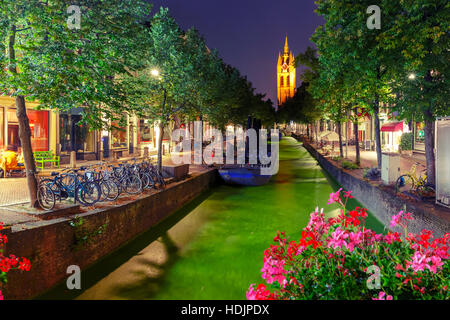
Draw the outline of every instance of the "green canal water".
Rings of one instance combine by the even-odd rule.
[[[222,185],[196,199],[164,222],[142,235],[82,273],[82,290],[67,290],[63,283],[40,298],[45,299],[191,299],[245,299],[245,293],[251,283],[260,283],[263,253],[270,245],[277,231],[285,231],[290,238],[297,240],[309,220],[310,213],[317,207],[323,208],[328,217],[338,215],[338,209],[336,205],[327,206],[329,194],[340,187],[321,168],[305,149],[294,138],[284,138],[280,143],[280,170],[267,185],[256,187],[238,187]],[[370,213],[366,225],[377,232],[384,232],[384,226]],[[360,204],[352,199],[348,206],[352,208]]]

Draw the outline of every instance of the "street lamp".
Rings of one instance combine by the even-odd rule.
[[[158,77],[160,73],[159,74],[159,70],[155,69],[152,69],[151,71],[151,75],[155,77]]]
[[[410,75],[409,73],[408,79],[410,80],[414,80],[416,77],[417,76],[413,73],[411,73]]]

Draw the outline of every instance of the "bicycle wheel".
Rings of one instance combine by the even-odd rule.
[[[80,202],[85,205],[92,205],[99,201],[101,196],[101,188],[98,183],[92,181],[88,181],[80,185],[79,190]]]
[[[408,174],[403,174],[405,175],[401,175],[396,181],[395,184],[395,188],[396,192],[399,192],[400,188],[401,188],[407,185],[407,184],[411,184],[411,189],[414,189],[415,184],[414,183],[414,179]]]
[[[60,187],[54,180],[46,178],[47,179],[43,179],[39,182],[39,186],[44,185],[48,187],[53,191],[55,198],[55,200],[60,200],[58,201],[64,200],[68,198],[68,196],[67,192],[63,192]]]
[[[53,209],[55,205],[56,202],[55,195],[52,190],[49,186],[45,184],[41,184],[38,188],[37,199],[38,197],[38,202],[41,208],[49,211]]]
[[[100,184],[101,192],[101,196],[99,201],[104,201],[108,199],[110,192],[110,188],[109,184],[106,180],[102,180],[99,184]]]
[[[75,183],[76,177],[72,174],[62,174],[61,177],[60,181],[61,185],[68,189],[72,189],[75,187]]]
[[[135,175],[131,175],[124,180],[125,184],[125,192],[126,192],[133,195],[142,192],[142,183],[141,179],[137,176]]]
[[[422,200],[428,199],[435,198],[436,194],[435,185],[430,183],[425,183],[425,184],[418,186],[416,189],[417,194],[422,198]]]
[[[142,189],[147,189],[151,188],[151,179],[149,175],[145,173],[142,173],[140,176],[140,177],[142,181]]]
[[[106,182],[109,186],[109,193],[107,199],[107,200],[112,201],[116,200],[120,194],[120,186],[113,180],[105,180]]]

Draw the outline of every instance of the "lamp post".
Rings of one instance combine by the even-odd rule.
[[[152,69],[151,71],[151,75],[156,78],[159,77],[160,73],[158,69]]]
[[[415,143],[416,127],[416,121],[414,120],[412,124],[413,126],[412,131],[413,135],[412,140],[412,149],[413,151],[415,147]],[[416,79],[416,75],[414,73],[410,73],[408,76],[408,79],[412,81]]]
[[[164,123],[160,119],[155,125],[157,139],[158,143],[157,147],[158,153],[158,169],[162,171],[162,158],[163,152],[162,148],[163,148],[162,142],[164,133]],[[160,72],[157,68],[153,68],[150,72],[152,77],[156,78],[157,80],[161,80]],[[167,92],[165,88],[163,88],[164,98],[163,97],[162,107],[162,111],[164,117],[164,110],[166,102],[167,96]]]

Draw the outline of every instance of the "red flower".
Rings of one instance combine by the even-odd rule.
[[[29,271],[31,267],[31,263],[28,259],[24,258],[23,257],[21,262],[19,262],[19,266],[18,269],[20,270]]]

